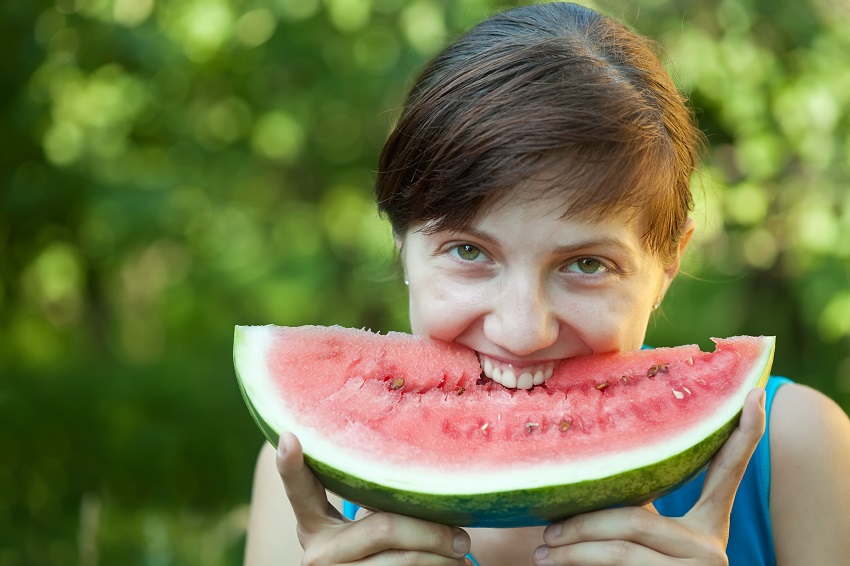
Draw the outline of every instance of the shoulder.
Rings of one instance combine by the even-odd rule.
[[[816,390],[800,384],[790,383],[779,388],[775,395],[770,420],[771,460],[796,457],[838,443],[838,445],[850,445],[849,431],[850,421],[845,413],[833,400]]]
[[[842,409],[831,399],[810,387],[791,383],[778,389],[773,404],[769,426],[770,440],[771,485],[769,502],[778,564],[814,563],[838,563],[850,553],[850,542],[846,536],[837,533],[850,532],[850,481],[845,473],[850,467],[850,420]],[[836,528],[822,529],[826,523]]]
[[[772,471],[774,476],[781,476],[783,470],[789,466],[806,468],[825,464],[835,456],[841,456],[843,450],[849,453],[845,455],[850,459],[850,420],[842,409],[829,397],[809,387],[791,382],[778,389],[773,402],[769,426]]]
[[[264,443],[259,453],[254,472],[252,491],[246,537],[244,564],[248,566],[264,566],[274,564],[293,565],[301,563],[300,544],[297,539],[295,518],[288,503],[284,489],[276,468],[276,450],[268,443]]]

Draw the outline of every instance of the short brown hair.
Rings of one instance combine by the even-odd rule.
[[[403,111],[380,156],[376,193],[379,210],[388,217],[395,233],[402,236],[413,222],[429,221],[433,230],[466,228],[483,206],[526,181],[546,177],[549,187],[564,194],[566,214],[615,211],[643,211],[647,222],[644,240],[648,249],[666,258],[675,248],[692,204],[689,179],[696,166],[702,138],[690,109],[653,51],[652,43],[614,20],[572,3],[552,3],[513,8],[482,22],[451,44],[427,64],[409,93]]]

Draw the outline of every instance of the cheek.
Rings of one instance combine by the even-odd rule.
[[[436,281],[411,281],[409,289],[410,297],[409,301],[411,330],[414,334],[427,336],[445,341],[453,341],[478,321],[486,310],[478,290],[459,285],[445,286]]]
[[[616,324],[620,349],[627,351],[640,349],[644,343],[644,339],[648,322],[649,310],[639,301],[631,301],[611,305],[610,319]]]
[[[569,330],[579,335],[583,343],[593,352],[626,351],[639,349],[642,345],[648,320],[648,310],[639,298],[620,291],[619,293],[607,293],[594,296],[585,296],[570,302],[568,314],[562,316],[561,320],[566,323]]]

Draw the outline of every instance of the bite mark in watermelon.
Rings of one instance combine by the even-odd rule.
[[[481,368],[475,353],[466,347],[400,333],[381,334],[339,327],[283,327],[271,326],[236,326],[234,360],[239,383],[249,410],[269,441],[276,445],[281,431],[291,431],[300,439],[307,462],[328,490],[362,506],[459,526],[511,527],[544,524],[583,512],[619,505],[641,505],[667,493],[699,473],[735,428],[748,390],[765,385],[773,359],[774,337],[737,337],[715,340],[715,352],[703,352],[695,345],[578,357],[562,361],[549,381],[530,390],[508,389],[480,377]]]

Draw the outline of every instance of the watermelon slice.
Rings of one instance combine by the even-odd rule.
[[[276,444],[281,430],[297,434],[310,467],[329,490],[362,506],[459,526],[511,527],[544,524],[582,512],[619,505],[648,503],[698,474],[735,428],[748,390],[765,384],[773,358],[774,337],[737,337],[715,340],[716,351],[704,354],[696,345],[579,357],[562,361],[549,381],[530,390],[508,389],[482,376],[476,353],[465,347],[401,333],[381,334],[339,327],[237,326],[234,355],[237,376],[248,408],[269,441]]]

